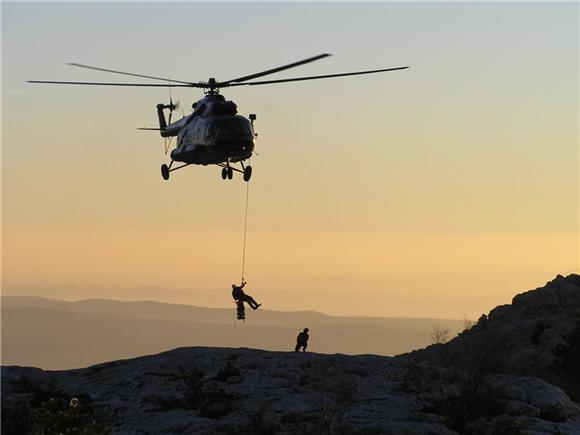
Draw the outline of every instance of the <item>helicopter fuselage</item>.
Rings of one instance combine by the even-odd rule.
[[[161,136],[166,137],[177,136],[176,148],[171,151],[171,159],[182,163],[208,165],[242,161],[251,157],[255,146],[255,135],[251,121],[238,114],[235,103],[225,100],[222,95],[216,94],[206,96],[194,104],[194,112],[171,124],[165,125],[162,105],[158,106]]]
[[[253,121],[257,118],[251,113],[248,119],[237,114],[237,108],[233,101],[227,101],[219,93],[219,89],[237,86],[247,86],[264,85],[341,77],[355,76],[407,69],[408,66],[331,74],[317,75],[267,80],[254,80],[262,77],[316,61],[328,57],[330,53],[324,53],[299,61],[221,82],[212,77],[206,82],[198,82],[179,80],[163,77],[133,73],[75,63],[69,65],[92,70],[128,76],[139,77],[157,81],[157,83],[103,82],[30,80],[31,83],[97,86],[160,87],[169,88],[169,104],[157,104],[159,128],[139,128],[139,130],[158,130],[163,138],[177,137],[177,147],[171,151],[171,163],[161,165],[161,175],[164,180],[168,180],[171,172],[191,164],[204,165],[214,164],[222,168],[222,179],[232,179],[234,171],[242,173],[244,181],[249,181],[252,174],[252,167],[244,164],[244,160],[249,159],[253,153],[256,136],[253,129]],[[170,90],[175,87],[204,89],[206,96],[193,105],[194,112],[175,122],[171,123],[171,114],[178,108],[173,102]],[[169,123],[165,118],[164,109],[169,109]],[[175,160],[184,164],[177,167],[172,167]],[[235,168],[229,163],[240,163],[241,169]]]

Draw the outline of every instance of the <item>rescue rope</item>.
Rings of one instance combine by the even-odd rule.
[[[248,180],[246,183],[246,193],[245,206],[244,227],[243,246],[242,259],[241,280],[242,284],[244,282],[245,262],[246,251],[247,229],[248,204],[249,200],[249,189],[250,183]]]

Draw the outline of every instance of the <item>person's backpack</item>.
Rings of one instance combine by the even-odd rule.
[[[306,333],[302,332],[300,332],[297,337],[297,343],[300,345],[304,345],[306,344],[308,339],[308,335]]]
[[[243,294],[243,292],[240,287],[235,287],[232,291],[232,296],[234,300],[238,300],[242,298]]]

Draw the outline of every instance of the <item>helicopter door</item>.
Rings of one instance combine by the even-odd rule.
[[[183,146],[185,142],[185,140],[184,140],[187,134],[187,129],[183,129],[178,133],[177,142],[177,148],[179,148]]]

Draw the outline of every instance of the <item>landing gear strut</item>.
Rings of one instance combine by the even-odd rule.
[[[172,167],[174,161],[172,160],[169,165],[163,164],[161,166],[161,174],[163,179],[165,180],[169,180],[170,176],[170,172],[177,170],[189,165],[189,163],[184,164],[180,166],[173,168]]]
[[[248,182],[250,180],[252,173],[252,167],[250,166],[246,166],[244,169],[243,173],[243,177],[244,181]]]
[[[244,166],[243,162],[240,162],[242,169],[240,169],[230,166],[229,162],[225,163],[220,163],[216,165],[222,167],[221,176],[223,180],[229,180],[233,179],[233,175],[234,171],[239,172],[243,174],[243,180],[247,182],[250,180],[252,173],[252,166]]]
[[[161,167],[161,171],[162,177],[164,180],[168,180],[170,175],[170,171],[169,167],[165,164],[162,164]]]

